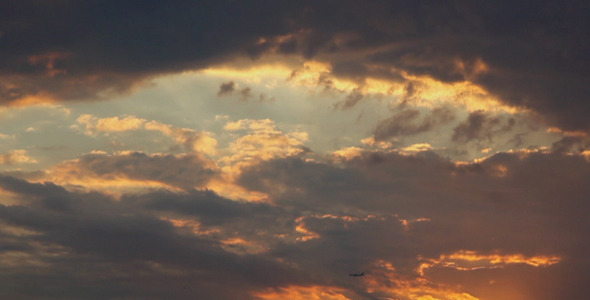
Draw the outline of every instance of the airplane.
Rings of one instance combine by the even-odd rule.
[[[364,273],[366,272],[361,272],[363,273],[353,273],[349,274],[349,276],[354,277],[359,277],[364,276]]]

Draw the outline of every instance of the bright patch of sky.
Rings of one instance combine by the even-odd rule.
[[[1,113],[0,123],[2,127],[0,153],[8,154],[12,149],[22,149],[35,163],[6,163],[0,167],[6,170],[31,170],[47,168],[64,160],[73,159],[93,151],[112,153],[119,151],[141,151],[149,153],[176,153],[184,151],[171,137],[157,131],[141,128],[88,134],[80,120],[81,116],[88,115],[96,119],[107,118],[136,118],[145,123],[155,121],[175,128],[207,133],[218,142],[217,147],[222,150],[227,148],[244,133],[225,130],[226,123],[245,119],[254,120],[270,119],[282,134],[300,135],[305,133],[304,146],[321,155],[349,147],[371,147],[363,139],[371,138],[378,124],[399,110],[414,109],[426,117],[434,108],[415,104],[432,101],[426,98],[402,107],[399,95],[367,92],[356,104],[346,108],[342,105],[355,89],[353,85],[330,89],[299,78],[294,80],[285,67],[271,66],[254,70],[209,69],[197,72],[188,72],[156,78],[139,86],[131,93],[119,97],[116,101],[68,102],[56,105],[50,104],[22,107],[5,107]],[[501,125],[488,129],[493,132],[493,137],[458,143],[451,138],[457,126],[468,118],[469,110],[454,107],[452,121],[415,134],[391,137],[386,141],[394,149],[401,149],[416,144],[430,144],[430,149],[453,159],[468,160],[511,149],[549,146],[561,136],[556,133],[546,133],[547,129],[538,125],[527,115],[503,111],[493,112],[493,116],[503,120],[516,119],[515,125],[504,129]],[[405,125],[419,126],[422,119],[418,118]],[[226,83],[231,90],[221,93],[220,87]]]

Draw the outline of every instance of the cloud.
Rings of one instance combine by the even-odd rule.
[[[141,118],[138,118],[134,116],[125,116],[122,118],[118,117],[118,116],[106,118],[98,118],[93,116],[89,114],[83,114],[78,117],[76,122],[85,126],[85,133],[89,135],[94,135],[99,132],[117,132],[135,130],[142,128],[146,120]]]
[[[292,111],[264,103],[253,119],[243,102],[197,105],[216,120],[202,125],[222,132],[199,131],[133,115],[79,115],[73,128],[95,142],[128,138],[169,139],[172,154],[131,151],[109,153],[97,150],[42,170],[0,173],[0,298],[15,299],[194,299],[267,299],[271,298],[342,299],[582,299],[590,292],[585,278],[589,278],[588,204],[590,169],[588,102],[588,4],[582,1],[551,3],[446,1],[438,3],[386,1],[308,1],[286,2],[246,1],[146,1],[140,6],[112,1],[50,2],[9,1],[0,3],[0,104],[13,105],[91,99],[115,99],[159,76],[197,70],[198,86],[215,88],[203,94],[250,102],[274,99],[261,91],[264,86],[287,98]],[[0,155],[5,168],[39,165],[24,149],[43,149],[42,145],[22,147],[24,142],[50,140],[23,119],[1,138],[19,146]],[[319,111],[302,119],[293,114],[331,107],[323,101],[327,96],[340,99],[320,129],[309,122]],[[306,143],[316,143],[328,131],[347,143],[341,149],[331,145],[327,156],[308,149]],[[359,123],[371,118],[374,126],[341,127],[329,118],[356,117]],[[446,157],[476,147],[478,159],[461,163]],[[366,276],[351,279],[347,274],[364,271]],[[165,92],[178,96],[174,84]],[[3,115],[16,119],[8,107]],[[306,89],[315,99],[304,99]],[[553,126],[544,133],[542,123]],[[282,119],[268,119],[277,112]]]
[[[248,99],[252,97],[251,88],[249,87],[245,87],[247,88],[242,89],[239,94],[240,94],[240,99],[243,101],[248,101]]]
[[[7,50],[4,59],[8,69],[2,74],[3,84],[0,91],[4,103],[45,95],[62,100],[92,98],[104,98],[110,94],[128,91],[139,81],[144,80],[153,75],[199,68],[237,53],[255,57],[265,49],[265,44],[257,44],[261,36],[271,36],[286,32],[288,26],[280,18],[281,13],[289,10],[292,5],[270,5],[259,3],[235,3],[231,5],[220,5],[214,2],[194,3],[179,0],[166,5],[152,2],[139,9],[135,6],[117,3],[87,2],[83,4],[69,1],[38,6],[31,3],[6,3],[2,5],[4,24],[1,39],[9,45],[16,45]],[[258,13],[266,14],[266,18],[258,18]],[[110,22],[100,16],[110,15]],[[27,23],[24,27],[16,26],[20,23]],[[26,48],[17,45],[23,45],[28,41]],[[214,17],[224,15],[222,19]]]
[[[346,292],[344,289],[326,286],[288,286],[277,290],[275,289],[271,289],[267,291],[256,293],[256,299],[262,300],[283,299],[291,299],[295,300],[314,299],[337,300],[348,300],[352,299],[345,296]]]
[[[446,255],[441,255],[440,259],[435,259],[422,263],[418,270],[423,275],[426,269],[434,267],[441,267],[454,268],[460,270],[473,270],[489,268],[501,268],[509,264],[524,264],[537,267],[542,266],[548,266],[556,264],[560,262],[561,258],[557,256],[540,256],[526,257],[520,254],[513,255],[491,254],[479,254],[473,251],[459,251],[459,252]]]
[[[211,155],[215,155],[217,151],[217,140],[208,132],[197,132],[188,128],[180,128],[169,124],[165,124],[158,121],[151,121],[131,115],[121,117],[117,116],[113,117],[101,118],[96,117],[89,114],[83,114],[78,117],[76,121],[78,124],[71,126],[76,129],[79,125],[83,125],[85,134],[95,136],[101,133],[122,132],[138,130],[158,131],[174,140],[178,146],[184,147],[187,152],[198,151]]]
[[[410,135],[414,135],[429,131],[439,126],[445,125],[454,120],[454,113],[448,107],[434,108],[429,114],[422,118],[421,122],[418,124],[415,123],[421,114],[420,110],[412,109],[403,109],[387,119],[383,120],[378,123],[374,132],[375,139],[379,141],[385,140],[394,137]]]
[[[219,90],[217,94],[219,97],[224,96],[232,95],[234,92],[238,92],[239,98],[242,101],[248,101],[254,97],[251,87],[245,87],[239,90],[238,89],[238,85],[233,81],[229,81],[221,84]],[[260,93],[258,97],[259,102],[270,101],[274,101],[275,97],[270,97],[263,93]]]
[[[247,282],[282,282],[277,274],[284,278],[291,277],[278,264],[259,257],[246,258],[223,251],[215,241],[185,234],[175,228],[170,222],[156,218],[127,201],[119,202],[98,194],[71,193],[60,187],[52,184],[34,184],[8,177],[1,177],[0,184],[3,188],[26,197],[29,203],[13,206],[0,206],[0,219],[19,228],[28,228],[38,233],[33,235],[8,235],[13,239],[31,247],[19,249],[3,249],[0,254],[4,257],[11,253],[33,253],[53,248],[53,255],[34,255],[45,264],[40,271],[29,273],[30,278],[38,278],[39,289],[19,291],[13,287],[3,291],[15,296],[40,297],[37,293],[49,289],[53,282],[63,280],[70,281],[81,290],[62,287],[53,290],[52,294],[59,298],[94,297],[93,293],[106,294],[112,297],[133,295],[141,298],[166,297],[181,298],[219,280],[224,277],[234,284],[231,292],[212,286],[203,290],[203,294],[222,299],[229,299],[237,293],[248,292]],[[83,290],[84,285],[110,273],[114,280],[100,281],[90,290]],[[201,272],[207,273],[201,284],[181,287],[194,279]],[[182,282],[177,291],[166,291],[165,287],[173,283],[172,277]],[[263,277],[256,279],[236,279],[246,274],[258,273]],[[82,262],[90,268],[84,270],[74,267],[75,261]],[[154,281],[152,286],[144,289],[145,280]],[[269,271],[275,272],[274,278],[264,278]],[[18,276],[8,278],[14,283]],[[65,276],[59,274],[72,274],[72,278]],[[20,270],[21,274],[31,270]],[[58,199],[60,206],[54,205]],[[3,272],[2,277],[9,275]]]
[[[236,88],[236,85],[234,81],[228,81],[230,82],[223,83],[221,84],[217,95],[220,96],[229,95],[227,94],[232,94]]]
[[[501,118],[495,116],[491,116],[481,111],[477,111],[469,114],[467,120],[454,128],[454,132],[452,138],[453,142],[466,143],[475,140],[479,142],[486,142],[491,143],[494,136],[498,135],[500,133],[504,133],[511,130],[514,126],[516,122],[513,118],[506,120],[505,125]]]
[[[382,257],[396,266],[397,272],[408,275],[416,272],[415,257],[402,254],[419,253],[425,257],[438,258],[441,253],[454,253],[458,251],[480,251],[487,253],[501,249],[509,254],[502,262],[516,252],[523,261],[541,261],[533,257],[558,257],[579,261],[583,256],[579,240],[584,234],[584,218],[574,211],[589,191],[581,186],[581,180],[588,172],[588,163],[583,156],[564,156],[537,152],[507,153],[495,155],[478,163],[457,165],[427,152],[406,156],[393,153],[385,154],[367,152],[345,161],[346,168],[339,170],[331,166],[292,158],[267,162],[244,171],[240,182],[251,189],[267,191],[280,205],[296,206],[300,209],[359,214],[373,214],[378,217],[365,222],[337,226],[325,224],[332,219],[305,219],[305,229],[321,238],[310,239],[337,260],[337,253],[362,253],[362,257]],[[390,217],[395,214],[403,218],[426,218],[430,221],[411,223],[408,230],[403,229],[401,220]],[[575,237],[562,237],[556,232],[564,232],[574,230]],[[557,220],[573,220],[576,224],[561,223]],[[556,214],[553,207],[559,207],[565,211]],[[557,179],[565,185],[556,190]],[[392,242],[373,242],[385,238]],[[374,234],[374,238],[368,237],[367,232]],[[553,259],[551,264],[558,265],[557,260]],[[384,253],[397,253],[391,257]],[[546,243],[551,239],[556,243]],[[358,228],[359,236],[354,233]],[[562,202],[565,196],[567,203]]]
[[[164,182],[183,189],[155,189],[149,186],[140,192],[124,192],[117,199],[101,191],[85,192],[74,186],[61,186],[54,181],[38,183],[5,175],[0,177],[1,195],[12,195],[12,205],[0,205],[1,236],[0,261],[4,263],[1,276],[4,295],[38,297],[35,291],[48,291],[54,282],[67,281],[80,290],[55,288],[51,294],[61,298],[75,298],[93,294],[125,297],[183,299],[196,292],[219,299],[245,298],[256,299],[281,295],[321,298],[321,291],[332,290],[329,296],[352,299],[436,297],[442,299],[493,299],[497,295],[511,299],[510,290],[528,299],[552,299],[562,294],[577,296],[572,290],[587,291],[579,281],[562,281],[562,277],[584,278],[589,275],[584,261],[590,247],[586,241],[588,221],[584,214],[585,201],[590,191],[584,181],[590,174],[589,162],[583,155],[536,151],[519,151],[497,154],[473,163],[455,163],[426,150],[413,153],[401,153],[374,149],[362,151],[346,160],[310,159],[295,156],[274,158],[243,166],[235,183],[246,189],[265,193],[273,201],[262,203],[229,200],[204,187],[212,174],[202,165],[203,161],[191,156],[162,156],[133,153],[110,156],[102,154],[89,155],[67,164],[69,175],[92,174],[101,178],[131,178]],[[236,128],[270,129],[264,122],[243,121]],[[40,287],[32,291],[13,288],[24,283],[24,278]],[[353,281],[346,274],[365,270],[366,276]]]
[[[587,39],[588,20],[582,13],[588,5],[583,1],[575,1],[562,6],[546,0],[533,6],[523,1],[468,4],[456,1],[436,4],[384,2],[362,7],[355,1],[344,1],[336,7],[325,2],[268,3],[251,1],[222,5],[215,2],[195,3],[179,0],[165,4],[151,2],[139,8],[131,5],[96,2],[75,3],[69,1],[39,5],[25,2],[3,4],[4,20],[1,39],[6,45],[0,94],[4,104],[33,98],[62,100],[69,99],[100,98],[130,90],[140,82],[156,75],[203,68],[241,56],[257,58],[265,54],[294,55],[328,63],[333,66],[334,77],[362,82],[369,78],[383,79],[404,84],[406,75],[429,77],[445,83],[472,82],[511,106],[528,108],[540,113],[547,122],[568,130],[588,130],[586,97],[589,93],[586,83]],[[353,96],[348,103],[353,104],[359,96]]]
[[[345,97],[344,101],[341,105],[342,109],[345,109],[350,108],[354,106],[360,101],[364,98],[363,94],[357,89],[358,90],[353,90],[350,94]]]
[[[133,180],[130,185],[134,184],[155,182],[187,190],[206,187],[209,180],[218,175],[219,171],[214,162],[198,154],[174,155],[155,154],[151,155],[139,152],[126,152],[113,155],[101,154],[89,154],[77,159],[59,164],[52,170],[50,175],[54,181],[66,184],[73,184],[84,185],[90,183],[88,187],[99,186],[102,181],[106,188],[118,181],[122,184],[125,179]]]
[[[9,165],[9,166],[17,164],[22,164],[24,163],[29,164],[33,164],[38,162],[37,160],[33,158],[28,155],[26,150],[22,149],[17,149],[4,154],[0,154],[0,164]]]
[[[256,162],[259,160],[266,160],[279,157],[286,157],[293,156],[307,152],[309,150],[303,146],[308,137],[307,132],[298,132],[284,133],[278,129],[274,121],[267,119],[257,120],[243,119],[233,122],[231,121],[225,124],[225,129],[229,131],[245,131],[245,134],[236,139],[228,148],[230,155],[223,157],[221,161],[227,163],[243,163]]]
[[[567,136],[553,143],[552,147],[552,151],[558,153],[581,153],[585,151],[590,146],[590,142],[587,137],[579,136]]]

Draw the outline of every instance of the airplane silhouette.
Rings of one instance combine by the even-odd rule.
[[[354,277],[359,277],[364,276],[364,273],[366,272],[361,272],[363,273],[353,273],[349,274],[349,276]]]

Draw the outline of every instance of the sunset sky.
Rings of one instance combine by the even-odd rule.
[[[0,299],[156,299],[467,300],[523,300],[588,299],[590,284],[590,1],[438,1],[260,0],[218,1],[0,0]],[[348,275],[364,272],[362,278]]]

